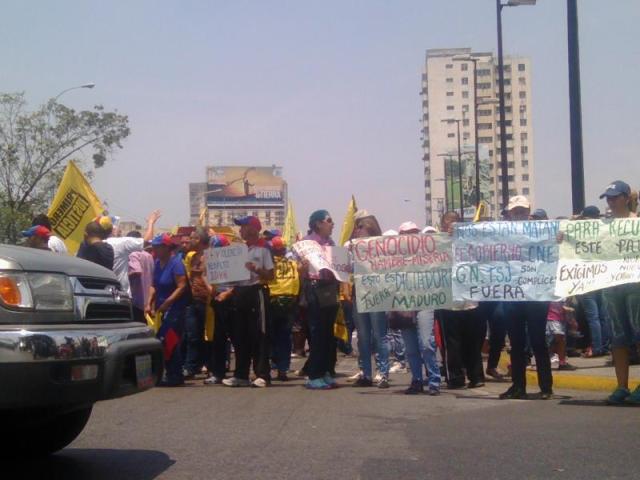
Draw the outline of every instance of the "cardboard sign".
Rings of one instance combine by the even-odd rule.
[[[327,270],[334,274],[336,279],[343,282],[347,282],[352,271],[351,263],[349,257],[347,248],[335,246],[322,246],[314,240],[303,240],[293,244],[293,250],[299,257],[308,261],[310,266],[310,272],[316,274],[323,270]]]
[[[212,248],[206,249],[207,280],[212,284],[216,284],[227,283],[246,280],[250,279],[250,274],[245,265],[248,261],[248,249],[245,243],[238,243],[226,247]]]

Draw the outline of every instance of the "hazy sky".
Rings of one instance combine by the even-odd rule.
[[[163,210],[162,225],[168,226],[188,221],[188,182],[204,181],[206,165],[282,165],[301,229],[312,209],[327,208],[340,223],[352,193],[360,206],[379,216],[383,229],[393,228],[406,219],[424,222],[423,175],[420,142],[420,79],[426,48],[467,47],[483,51],[496,51],[494,0],[327,0],[315,2],[301,0],[207,1],[3,1],[0,30],[0,91],[24,91],[34,107],[68,87],[92,81],[98,85],[92,90],[74,90],[59,99],[77,110],[99,104],[129,115],[132,133],[111,163],[96,172],[94,186],[100,197],[125,219],[142,221],[154,207]],[[624,178],[635,188],[640,187],[640,97],[637,85],[640,74],[639,2],[635,0],[579,0],[582,88],[587,203],[603,205],[596,195],[613,179]],[[556,216],[570,211],[569,136],[565,0],[539,0],[537,6],[504,9],[504,52],[531,56],[537,204]]]

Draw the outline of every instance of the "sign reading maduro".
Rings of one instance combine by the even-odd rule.
[[[452,274],[454,300],[493,301],[550,301],[556,298],[554,293],[559,250],[557,235],[560,230],[560,221],[516,221],[512,222],[491,222],[457,225],[454,231],[454,246],[453,250],[454,262]]]
[[[450,235],[440,234],[410,234],[407,235],[372,237],[352,240],[350,247],[354,263],[354,279],[358,312],[405,311],[445,308],[452,303],[451,280],[451,257],[452,241]]]
[[[635,218],[568,221],[561,224],[562,240],[560,244],[560,260],[558,264],[555,294],[562,296],[576,295],[620,284],[640,282],[640,219]]]

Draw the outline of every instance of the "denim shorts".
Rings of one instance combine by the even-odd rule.
[[[620,347],[631,346],[640,342],[640,283],[630,283],[606,288],[602,290],[602,297],[603,307],[609,319],[612,334],[611,343],[613,347]]]

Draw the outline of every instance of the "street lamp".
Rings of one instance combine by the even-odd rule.
[[[462,170],[461,149],[460,126],[461,119],[448,118],[440,120],[445,123],[450,123],[455,122],[457,125],[457,146],[458,156],[459,178],[459,190],[460,212],[460,220],[463,221],[464,219],[463,191],[462,178]],[[453,188],[452,190],[452,199],[453,197]]]
[[[95,87],[95,83],[91,82],[89,83],[88,83],[66,89],[57,94],[54,98],[54,101],[58,101],[56,100],[65,93],[71,91],[71,90],[80,89],[84,88],[91,89]]]
[[[506,207],[509,200],[508,167],[506,137],[505,113],[504,90],[504,73],[503,56],[502,33],[502,20],[501,16],[503,7],[512,7],[536,4],[536,0],[508,0],[505,4],[500,0],[496,0],[497,16],[498,57],[499,102],[500,126],[501,169],[502,171],[502,208]]]

